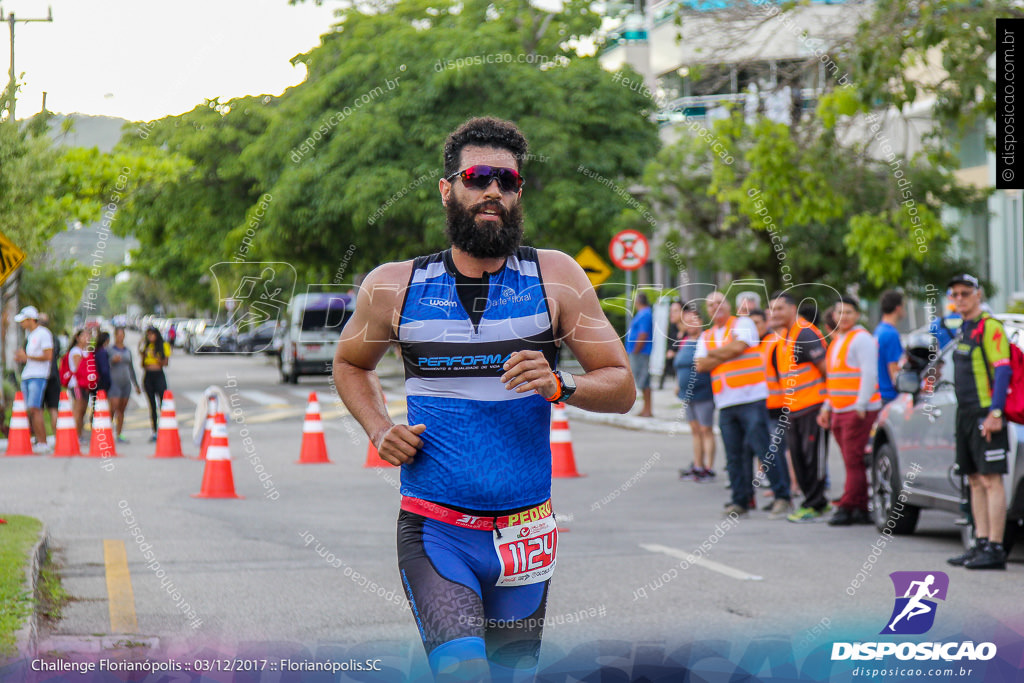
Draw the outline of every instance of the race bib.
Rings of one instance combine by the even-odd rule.
[[[557,540],[557,530],[554,516],[550,515],[543,519],[501,529],[501,537],[494,536],[494,544],[501,567],[501,573],[496,583],[498,587],[526,585],[541,582],[549,579],[554,569]]]

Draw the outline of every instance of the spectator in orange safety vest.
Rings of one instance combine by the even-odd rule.
[[[760,309],[754,309],[749,312],[749,317],[755,322],[760,340],[758,349],[762,356],[766,372],[766,382],[769,394],[766,403],[768,414],[768,429],[770,444],[767,454],[754,454],[762,460],[758,468],[766,475],[773,501],[764,506],[764,510],[776,509],[773,518],[781,518],[793,512],[790,470],[787,454],[786,433],[785,428],[779,424],[784,395],[778,379],[775,357],[776,348],[781,339],[780,335],[769,325],[767,313]],[[755,486],[761,486],[762,482],[760,477],[755,481]],[[774,505],[777,500],[785,501],[786,505]],[[769,467],[777,460],[778,468]],[[765,458],[771,458],[766,465]]]
[[[828,348],[826,359],[826,387],[827,397],[818,415],[817,422],[822,429],[831,429],[841,451],[846,471],[845,487],[836,512],[829,521],[830,526],[844,526],[872,523],[868,510],[868,488],[865,453],[871,430],[882,404],[878,386],[877,343],[871,333],[858,323],[861,314],[859,302],[853,297],[841,296],[834,306],[835,334]]]
[[[769,442],[766,400],[768,394],[763,360],[758,347],[760,341],[755,324],[749,317],[732,317],[730,304],[720,292],[714,292],[705,300],[713,325],[700,336],[695,355],[697,372],[711,372],[714,400],[719,412],[719,424],[726,453],[726,464],[731,490],[731,502],[726,505],[724,515],[746,515],[752,506],[753,490],[753,453],[766,454],[764,460],[768,460]],[[782,506],[786,501],[776,500],[776,505]],[[778,464],[772,459],[769,464]]]
[[[830,509],[826,494],[824,461],[827,456],[827,432],[821,430],[817,422],[817,417],[825,397],[825,366],[826,344],[818,328],[799,315],[796,300],[787,292],[774,293],[770,304],[770,325],[781,329],[780,334],[783,338],[776,348],[776,357],[780,382],[783,390],[783,405],[780,423],[786,427],[791,460],[798,484],[805,498],[800,508],[787,518],[793,522],[813,522]]]

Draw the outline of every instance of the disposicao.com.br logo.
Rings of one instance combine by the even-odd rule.
[[[945,602],[949,585],[949,576],[942,571],[899,571],[890,574],[895,593],[894,607],[880,635],[920,635],[930,630],[934,623],[939,599]],[[879,660],[887,656],[894,656],[900,660],[942,660],[946,661],[967,660],[989,660],[996,656],[996,646],[990,642],[976,644],[972,641],[954,642],[834,642],[831,656],[831,660]]]

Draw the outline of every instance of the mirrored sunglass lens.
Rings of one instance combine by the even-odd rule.
[[[483,189],[487,187],[493,178],[493,172],[492,168],[488,166],[476,165],[468,168],[462,173],[462,177],[465,184],[476,189]]]
[[[476,189],[486,189],[496,177],[497,178],[500,189],[507,192],[517,191],[522,183],[521,178],[517,172],[512,169],[491,167],[486,165],[478,165],[467,168],[462,174],[464,183]]]
[[[504,168],[496,169],[499,185],[502,190],[510,192],[518,190],[521,184],[521,178],[517,172],[511,169]]]

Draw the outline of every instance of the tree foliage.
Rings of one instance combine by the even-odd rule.
[[[728,118],[715,123],[709,134],[693,135],[686,130],[678,142],[663,149],[647,167],[644,180],[661,215],[680,230],[673,237],[689,252],[697,266],[731,273],[736,277],[759,277],[775,287],[801,283],[823,283],[843,292],[856,283],[862,294],[871,295],[897,284],[940,280],[957,266],[947,251],[953,231],[937,219],[942,206],[969,206],[978,196],[956,186],[950,174],[918,160],[900,160],[898,177],[889,164],[871,158],[858,149],[837,145],[833,131],[807,125],[797,130],[762,118],[748,122],[740,112]],[[903,193],[906,187],[914,188],[909,202]],[[713,144],[728,151],[727,157],[713,149]]]
[[[863,111],[890,106],[899,111],[916,103],[933,99],[932,114],[946,129],[963,130],[976,120],[992,117],[995,111],[995,82],[988,63],[995,50],[996,18],[1024,18],[1024,7],[1012,0],[946,0],[939,2],[924,0],[878,0],[869,18],[860,24],[857,31],[841,48],[852,75]]]
[[[530,141],[532,157],[523,165],[527,242],[571,251],[589,243],[604,243],[616,228],[624,203],[609,188],[575,172],[580,165],[626,186],[657,147],[656,129],[640,113],[649,104],[643,96],[615,84],[594,58],[581,58],[563,48],[567,41],[595,30],[598,20],[581,1],[565,2],[560,13],[547,13],[528,2],[490,3],[476,0],[448,5],[418,0],[396,4],[374,15],[351,8],[340,12],[339,30],[324,37],[322,46],[297,58],[310,70],[306,82],[286,92],[266,134],[243,153],[244,163],[254,169],[273,200],[254,240],[260,258],[293,261],[309,279],[328,279],[353,245],[352,269],[365,270],[384,260],[407,258],[425,250],[444,248],[444,217],[436,190],[443,169],[441,151],[446,135],[471,116],[492,115],[516,121]],[[239,240],[246,226],[241,224],[231,236]]]
[[[144,126],[127,128],[119,149],[125,153],[161,158],[166,173],[139,175],[131,179],[132,197],[115,225],[119,234],[135,234],[141,246],[133,255],[132,270],[147,276],[172,297],[200,309],[211,307],[215,293],[211,287],[209,268],[218,262],[230,259],[239,244],[228,241],[228,233],[244,219],[247,210],[261,196],[258,184],[241,158],[242,153],[266,128],[274,103],[269,97],[244,97],[226,103],[210,100],[179,116],[168,117]]]

